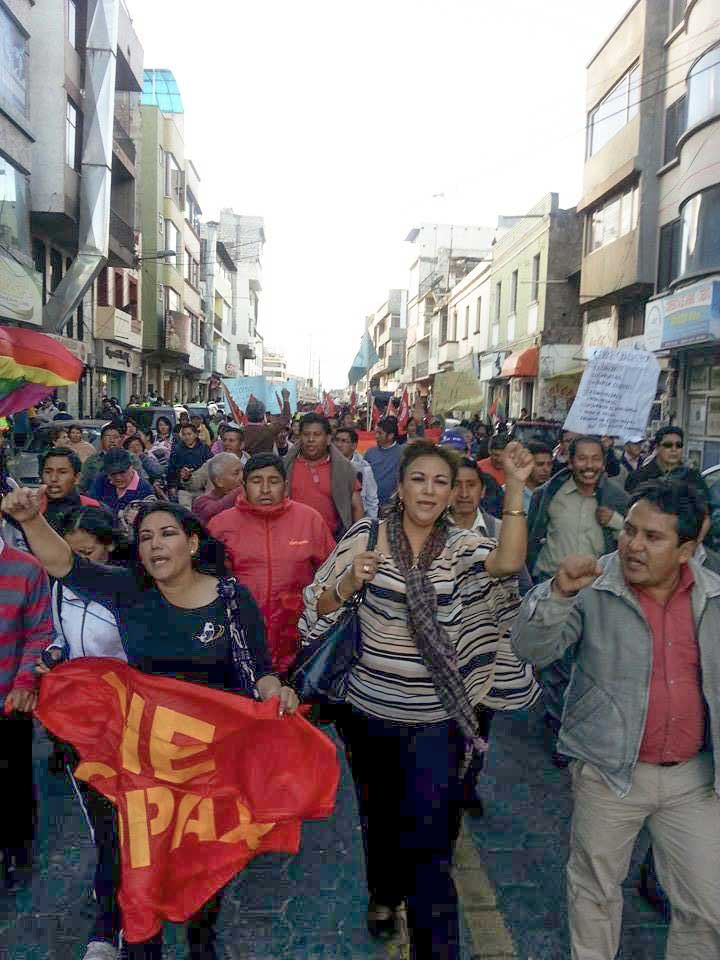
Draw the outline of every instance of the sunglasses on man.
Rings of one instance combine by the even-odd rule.
[[[684,445],[682,441],[666,441],[660,443],[660,446],[666,449],[682,449]]]

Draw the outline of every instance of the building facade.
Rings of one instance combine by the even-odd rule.
[[[662,153],[658,157],[657,181],[659,185],[655,293],[646,306],[644,335],[647,347],[656,351],[669,370],[656,408],[656,420],[677,422],[685,428],[688,460],[703,469],[720,463],[720,27],[717,3],[710,0],[671,3],[665,25],[665,71],[662,85],[663,131]]]
[[[262,256],[265,240],[263,217],[235,214],[231,208],[223,208],[220,213],[218,236],[237,269],[237,287],[235,308],[236,330],[232,340],[231,352],[240,374],[253,375],[262,375],[263,355],[263,339],[258,330],[259,305],[262,288]]]
[[[267,350],[263,356],[263,361],[262,374],[271,382],[283,382],[288,379],[287,368],[287,364],[284,355],[278,352]]]
[[[370,369],[367,376],[371,389],[393,392],[400,386],[402,371],[405,363],[406,337],[407,291],[400,289],[390,289],[387,298],[369,319],[368,331],[379,359]]]

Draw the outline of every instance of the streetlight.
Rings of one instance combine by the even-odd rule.
[[[136,268],[141,262],[148,260],[159,260],[177,256],[176,255],[176,251],[171,249],[165,249],[153,255],[141,256],[134,256],[134,264]]]

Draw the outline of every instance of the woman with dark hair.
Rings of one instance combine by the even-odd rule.
[[[123,447],[138,457],[147,474],[148,478],[152,484],[159,480],[163,480],[165,475],[165,469],[152,452],[149,452],[147,443],[139,431],[134,434],[123,441]]]
[[[203,684],[263,700],[279,697],[278,714],[292,713],[299,706],[296,694],[273,674],[261,615],[249,591],[232,579],[207,571],[222,570],[223,550],[216,542],[209,542],[199,522],[180,505],[158,502],[143,505],[135,522],[137,561],[136,570],[119,569],[73,556],[70,545],[53,531],[40,512],[40,492],[22,488],[4,497],[1,509],[22,525],[32,551],[50,573],[81,596],[90,597],[112,611],[117,619],[128,664],[145,672]],[[214,927],[219,909],[220,894],[215,895],[188,924],[188,938],[193,958],[214,959]],[[143,944],[127,944],[127,960],[159,960],[162,953],[162,934]]]
[[[168,459],[172,450],[174,440],[173,429],[173,425],[168,417],[163,415],[158,417],[156,424],[157,435],[150,451],[157,455],[156,448],[161,447],[166,453],[165,459]]]
[[[300,633],[307,642],[324,636],[362,589],[366,590],[359,612],[362,641],[362,655],[350,672],[347,699],[338,722],[356,785],[365,845],[369,892],[368,927],[373,936],[388,937],[396,931],[396,909],[406,900],[414,960],[459,960],[458,898],[451,874],[453,852],[459,829],[463,799],[463,782],[473,749],[484,750],[474,708],[511,709],[528,706],[539,694],[531,671],[512,654],[507,634],[518,607],[517,572],[523,563],[527,532],[521,492],[534,461],[519,444],[508,445],[504,466],[514,480],[506,502],[503,543],[497,544],[449,522],[449,510],[458,470],[457,455],[422,438],[406,446],[400,462],[398,494],[385,521],[380,523],[376,551],[366,550],[373,520],[362,519],[348,531],[306,590]]]

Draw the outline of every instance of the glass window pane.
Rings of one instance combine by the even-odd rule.
[[[0,4],[0,103],[5,104],[13,111],[23,117],[28,118],[29,53],[27,38]]]
[[[693,66],[688,79],[687,126],[691,127],[703,119],[720,111],[720,45],[713,48],[706,54]]]
[[[681,210],[682,230],[680,275],[690,275],[709,272],[720,269],[720,184],[697,194],[688,201]]]

